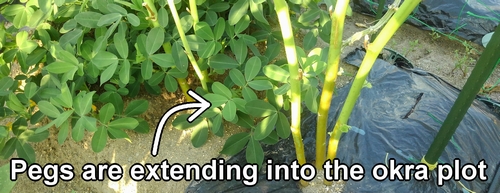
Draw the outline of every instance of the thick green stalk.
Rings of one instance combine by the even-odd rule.
[[[304,151],[304,147],[302,139],[300,127],[301,115],[301,79],[299,73],[299,67],[292,27],[291,24],[289,10],[287,3],[283,0],[274,0],[275,8],[278,18],[281,29],[282,34],[284,41],[285,50],[290,72],[291,96],[291,131],[293,138],[297,156],[298,162],[301,165],[305,164],[306,162]]]
[[[189,45],[184,31],[181,26],[180,19],[173,0],[167,0],[168,4],[168,5],[170,9],[180,37],[186,53],[197,75],[201,82],[202,86],[202,88],[206,91],[208,91],[207,82],[207,78],[204,74],[199,67],[195,58],[191,50]]]
[[[197,26],[195,25],[199,22],[199,18],[197,8],[196,0],[189,0],[189,4],[190,8],[189,9],[190,13],[193,18],[193,26]]]
[[[485,74],[490,74],[494,70],[500,59],[500,40],[500,26],[497,27],[490,41],[481,55],[476,65],[472,71],[463,88],[442,125],[438,133],[425,156],[423,157],[421,162],[429,166],[429,170],[435,169],[437,162],[453,135],[482,86],[488,78]]]
[[[316,136],[316,161],[315,163],[317,171],[321,169],[325,161],[326,151],[326,136],[328,113],[335,88],[335,83],[337,78],[340,60],[344,23],[346,11],[349,5],[349,0],[337,1],[335,9],[331,17],[332,23],[331,27],[330,46],[328,56],[328,66],[325,75],[325,79],[319,105]]]
[[[332,136],[330,137],[328,149],[327,158],[333,160],[336,156],[339,141],[342,134],[342,129],[346,133],[347,122],[367,77],[377,57],[383,48],[392,37],[397,30],[420,2],[422,0],[415,0],[411,1],[404,1],[386,25],[381,31],[379,36],[375,39],[373,43],[369,44],[366,49],[367,51],[365,56],[355,78],[343,107],[334,128]]]

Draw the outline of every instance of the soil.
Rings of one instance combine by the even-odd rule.
[[[132,164],[159,163],[166,159],[169,164],[177,163],[181,164],[192,163],[204,164],[209,163],[210,159],[222,156],[218,153],[222,148],[225,141],[231,134],[241,132],[242,129],[230,124],[225,124],[225,134],[223,138],[211,135],[205,145],[199,148],[194,148],[190,141],[190,131],[182,131],[171,127],[172,117],[164,129],[158,156],[153,158],[150,153],[154,130],[147,134],[137,134],[129,131],[131,142],[124,140],[109,140],[107,145],[101,153],[94,153],[90,148],[91,134],[87,135],[83,141],[77,142],[69,139],[62,145],[58,145],[56,135],[52,135],[49,139],[39,143],[33,144],[37,155],[36,160],[42,166],[48,163],[71,163],[75,169],[75,178],[71,181],[61,181],[54,187],[47,187],[40,181],[32,182],[25,175],[20,176],[12,192],[102,192],[106,193],[117,192],[183,192],[190,182],[186,181],[163,181],[137,182],[128,177],[128,170]],[[434,38],[429,31],[422,31],[405,23],[386,46],[405,55],[416,67],[429,71],[443,78],[454,86],[460,88],[464,85],[473,65],[464,65],[468,69],[465,77],[460,69],[453,70],[459,59],[466,57],[473,60],[478,58],[477,54],[467,52],[462,44],[455,40],[451,40],[446,37]],[[149,100],[150,109],[144,114],[144,118],[149,122],[150,128],[154,128],[165,111],[171,107],[184,101],[181,93],[171,94],[164,93],[159,96],[143,95],[136,98]],[[96,165],[100,163],[117,163],[123,167],[124,175],[121,180],[114,182],[107,178],[103,181],[86,182],[81,179],[80,175],[82,171],[81,167],[87,163],[91,163]],[[354,13],[352,17],[346,18],[344,39],[354,33],[364,29],[354,24],[359,23],[368,24],[375,19]],[[336,183],[332,186],[326,186],[322,184],[322,180],[318,178],[302,190],[306,192],[341,192],[342,182]],[[493,85],[500,77],[500,69],[497,68],[486,84]],[[344,55],[356,47],[362,46],[362,42],[358,42],[342,51]],[[339,85],[344,85],[353,77],[347,76],[341,76]],[[495,100],[500,100],[500,93],[494,91],[488,95]],[[342,65],[345,71],[354,74],[356,69],[350,66]],[[302,42],[303,35],[298,34],[297,42]],[[481,52],[483,47],[472,45]],[[319,46],[328,46],[325,42],[317,44]],[[2,160],[0,165],[6,164],[8,160]],[[57,133],[56,129],[50,132]]]

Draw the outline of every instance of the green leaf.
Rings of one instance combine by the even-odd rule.
[[[205,22],[201,21],[202,22],[197,23],[194,29],[195,29],[195,32],[196,36],[200,37],[206,40],[212,40],[214,39],[214,35],[209,25]]]
[[[19,144],[18,138],[16,137],[12,137],[7,141],[3,147],[0,152],[0,157],[4,158],[2,159],[7,159],[13,154],[16,149],[17,144]]]
[[[17,29],[19,29],[23,27],[28,25],[28,22],[30,18],[34,12],[34,10],[30,7],[26,7],[21,11],[17,13],[19,14],[16,14],[12,23]]]
[[[222,124],[223,120],[221,115],[219,114],[214,117],[213,117],[211,130],[212,130],[213,133],[218,133],[221,128],[222,130]]]
[[[309,31],[305,36],[303,40],[304,49],[306,50],[310,50],[311,49],[315,47],[313,46],[315,46],[317,42],[317,38],[315,34],[314,35],[313,31]]]
[[[304,98],[306,105],[309,110],[314,113],[317,113],[318,109],[318,105],[319,101],[318,102],[319,90],[313,87],[306,91],[306,94]]]
[[[12,92],[9,91],[9,90],[13,85],[14,84],[14,80],[10,77],[7,76],[0,79],[0,96],[5,96]]]
[[[247,29],[250,23],[250,18],[249,16],[245,14],[236,24],[234,30],[235,33],[238,34],[242,32],[246,29]]]
[[[280,87],[277,89],[273,90],[274,94],[277,95],[282,95],[287,93],[290,89],[290,85],[291,84],[288,83],[284,84]]]
[[[157,19],[161,27],[162,26],[164,28],[168,26],[169,18],[169,14],[165,8],[161,7],[158,11],[158,15]]]
[[[149,104],[147,100],[135,100],[131,102],[130,102],[127,107],[125,111],[125,115],[130,117],[133,116],[139,115],[147,111]]]
[[[139,133],[149,133],[149,129],[150,130],[148,122],[141,118],[136,118],[137,121],[138,119],[139,125],[133,130]]]
[[[316,8],[310,7],[312,8],[308,10],[299,16],[301,17],[298,18],[298,22],[305,24],[312,22],[318,19],[315,18],[318,18],[319,15],[322,10],[317,7]]]
[[[236,59],[239,64],[242,64],[245,60],[248,54],[248,49],[243,39],[238,39],[240,40],[231,40],[230,45],[231,49],[235,55]]]
[[[224,32],[225,28],[225,26],[226,22],[225,22],[224,18],[219,18],[217,21],[216,25],[215,25],[213,33],[214,33],[214,38],[215,40],[219,40],[222,36]]]
[[[251,0],[249,6],[250,4],[250,10],[252,14],[256,20],[263,23],[267,25],[269,25],[266,18],[264,17],[263,8],[262,2],[256,2],[253,0]]]
[[[279,140],[280,139],[276,132],[276,131],[273,130],[266,138],[260,141],[263,144],[269,145],[273,145],[277,143]]]
[[[235,155],[243,149],[248,142],[250,138],[250,134],[246,132],[241,133],[235,134],[228,138],[225,143],[220,153],[223,154],[231,156]]]
[[[114,4],[108,4],[107,6],[108,10],[112,12],[122,14],[120,15],[125,15],[127,14],[127,10],[121,6]]]
[[[41,133],[37,133],[33,130],[30,129],[26,130],[22,133],[19,136],[20,141],[24,142],[28,141],[29,142],[40,142],[48,138],[49,136],[49,131],[39,132]]]
[[[254,100],[247,102],[245,108],[249,114],[255,117],[263,117],[271,115],[276,113],[277,111],[275,107],[269,103],[262,100],[256,99],[258,100]]]
[[[129,60],[125,59],[123,61],[122,59],[122,64],[120,68],[119,76],[120,82],[124,84],[128,84],[129,83],[130,75],[130,64]]]
[[[148,34],[147,36],[146,43],[146,52],[150,55],[154,54],[162,45],[164,42],[164,32],[163,28],[159,27],[154,27],[156,28],[151,29]]]
[[[194,128],[192,132],[191,133],[191,138],[190,138],[193,145],[196,148],[203,146],[206,142],[208,138],[208,122],[205,120],[203,120],[201,124],[202,124],[202,126]]]
[[[71,115],[73,114],[74,110],[71,109],[71,110],[66,111],[62,113],[61,114],[60,116],[56,118],[53,122],[56,127],[60,127],[64,122],[68,120]]]
[[[172,56],[176,65],[177,69],[181,72],[187,72],[188,66],[188,59],[186,54],[183,48],[178,43],[174,43],[172,47]]]
[[[10,193],[17,182],[18,181],[11,181],[10,178],[10,163],[7,163],[0,167],[0,184],[3,186],[0,186],[0,192],[5,193]]]
[[[19,157],[25,159],[28,164],[32,164],[35,163],[36,159],[35,151],[34,150],[32,146],[28,143],[17,143],[16,147],[16,151]]]
[[[220,107],[222,104],[226,103],[229,99],[225,96],[217,94],[210,93],[205,95],[204,94],[204,98],[209,101],[212,105],[212,108]]]
[[[29,82],[25,85],[24,94],[25,95],[27,99],[31,99],[37,92],[38,90],[38,86],[33,82]],[[0,88],[0,89],[4,90],[1,88]]]
[[[16,35],[16,45],[18,46],[19,50],[24,52],[26,53],[30,53],[35,49],[39,46],[38,45],[35,41],[29,40],[28,39],[28,32],[24,31],[22,31],[17,34]]]
[[[263,69],[263,73],[268,77],[273,80],[281,82],[286,83],[290,74],[289,73],[288,71],[278,66],[273,64],[268,64],[270,65],[266,65]]]
[[[250,101],[253,100],[258,99],[257,95],[255,93],[252,89],[248,87],[244,87],[242,90],[242,95],[246,101]]]
[[[222,114],[225,120],[230,121],[234,120],[236,115],[236,105],[233,101],[229,100],[225,105],[222,111]]]
[[[93,152],[101,152],[104,148],[106,146],[107,140],[107,128],[103,126],[100,126],[94,134],[92,138],[91,144]]]
[[[67,108],[72,108],[73,106],[73,98],[70,90],[67,84],[63,84],[61,88],[61,93],[57,98],[53,98],[53,99],[57,99],[57,102],[61,104],[63,106]]]
[[[217,12],[221,12],[225,11],[230,8],[230,6],[228,2],[218,1],[219,2],[210,5],[209,10],[211,10]]]
[[[164,82],[164,84],[168,92],[173,92],[177,91],[178,87],[178,85],[176,79],[170,75],[167,74],[165,77]]]
[[[124,131],[120,129],[111,128],[107,128],[109,129],[107,130],[110,137],[116,139],[125,139],[130,142],[130,140],[128,134]]]
[[[14,16],[18,14],[25,9],[25,6],[24,6],[20,4],[14,4],[7,6],[1,8],[6,8],[2,10],[1,14],[5,16]]]
[[[105,83],[110,79],[112,78],[116,71],[118,64],[119,63],[113,63],[107,67],[101,74],[100,79],[100,84],[101,86]]]
[[[114,114],[115,114],[115,108],[113,104],[109,103],[107,103],[107,104],[100,108],[99,113],[99,120],[102,121],[100,122],[105,124],[107,123],[112,119]]]
[[[199,47],[198,51],[199,57],[204,58],[208,58],[213,55],[213,54],[215,51],[217,42],[213,41],[210,41],[204,44],[199,45]]]
[[[30,54],[28,56],[26,60],[26,64],[29,66],[31,66],[35,64],[37,64],[46,56],[47,50],[42,48],[37,48]]]
[[[74,19],[81,25],[85,27],[92,28],[97,28],[98,26],[98,22],[103,15],[99,13],[95,12],[90,12],[82,12],[75,15]]]
[[[54,118],[56,118],[61,115],[60,111],[52,104],[50,102],[43,100],[42,100],[38,102],[38,107],[42,113],[43,113],[48,116]]]
[[[29,135],[28,140],[29,142],[38,143],[36,142],[41,142],[48,138],[49,138],[49,133],[50,135],[49,131],[39,132],[41,133],[35,133],[35,131],[33,130],[26,130],[25,133],[28,131],[30,131],[27,133],[31,133],[33,134]]]
[[[71,44],[72,45],[76,44],[78,40],[81,36],[83,32],[81,29],[77,28],[65,34],[59,39],[59,43],[61,46],[62,47],[66,47],[67,44]]]
[[[273,88],[273,86],[271,82],[267,80],[253,80],[249,82],[248,81],[248,85],[252,88],[258,91],[268,90]]]
[[[90,132],[94,132],[97,131],[97,127],[96,122],[97,124],[97,119],[93,117],[83,116],[78,120],[82,120],[81,123],[84,128],[88,131]]]
[[[172,122],[172,127],[179,130],[184,130],[191,129],[191,128],[195,129],[198,127],[204,126],[203,125],[203,119],[196,119],[191,123],[188,122],[187,119],[190,115],[191,114],[184,114],[177,116]]]
[[[276,130],[279,137],[284,138],[284,139],[289,137],[291,132],[290,128],[290,124],[287,118],[282,112],[278,112],[278,119],[276,127]]]
[[[0,126],[0,138],[6,138],[9,134],[9,132],[5,126]],[[2,143],[1,145],[3,145]]]
[[[133,129],[139,125],[139,123],[135,118],[129,117],[125,117],[113,121],[108,125],[110,128],[121,129]]]
[[[78,68],[76,65],[69,63],[61,61],[56,61],[49,64],[49,65],[44,68],[51,73],[58,74],[63,74],[71,71]]]
[[[254,163],[259,165],[259,167],[261,167],[264,160],[264,153],[260,143],[256,140],[254,139],[250,139],[252,140],[249,140],[246,150],[246,159],[248,163]]]
[[[217,13],[211,10],[208,10],[205,14],[205,20],[210,26],[214,26],[217,22],[218,17]]]
[[[246,1],[237,1],[231,8],[228,17],[227,16],[229,25],[235,25],[246,13],[248,9],[249,4],[248,1],[244,0]]]
[[[112,64],[117,63],[118,63],[118,59],[117,56],[112,53],[105,51],[99,51],[94,57],[92,60],[92,63],[100,69],[103,69]]]
[[[228,88],[223,84],[219,82],[214,82],[212,86],[212,89],[215,94],[218,94],[224,96],[228,99],[231,99],[232,97],[232,93],[230,89]]]
[[[71,134],[72,132],[72,137],[74,141],[78,142],[82,140],[84,136],[85,126],[87,119],[84,117],[80,117],[73,128],[72,129]]]
[[[216,55],[211,57],[209,60],[208,65],[217,70],[220,69],[222,70],[234,68],[238,67],[239,65],[235,60],[224,54],[218,54]]]
[[[145,80],[149,80],[152,76],[153,66],[151,61],[150,60],[146,60],[142,63],[141,68],[141,74],[144,79]]]
[[[61,126],[59,129],[57,138],[58,136],[57,142],[58,140],[58,144],[62,145],[68,136],[69,132],[69,121],[65,121]]]
[[[273,130],[277,122],[277,117],[278,117],[276,113],[273,114],[265,118],[260,122],[256,125],[254,133],[254,135],[253,135],[255,140],[262,140],[268,136]]]
[[[127,15],[127,19],[130,23],[132,26],[136,27],[140,25],[140,20],[136,15],[129,13]]]
[[[277,57],[279,54],[281,50],[280,48],[280,44],[278,43],[269,43],[265,52],[265,55],[269,60],[270,61]]]
[[[93,91],[89,93],[82,92],[78,93],[77,97],[75,98],[74,105],[75,111],[77,115],[83,116],[88,113],[90,112],[92,105],[92,96],[94,95],[95,91]]]
[[[160,54],[155,54],[148,57],[155,63],[160,66],[164,68],[168,68],[172,67],[176,65],[173,58],[172,54],[169,54],[164,53]]]
[[[123,34],[116,33],[113,38],[115,46],[116,49],[118,53],[123,59],[127,59],[128,57],[129,52],[128,43],[125,38]]]
[[[252,80],[256,77],[259,72],[261,68],[261,61],[259,57],[254,56],[248,60],[245,66],[245,78],[247,82]]]
[[[246,85],[246,81],[244,76],[243,74],[240,70],[236,69],[232,69],[229,73],[229,75],[232,81],[237,85],[241,87],[244,87]]]

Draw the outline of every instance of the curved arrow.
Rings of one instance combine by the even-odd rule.
[[[207,100],[199,95],[195,92],[190,89],[186,92],[198,102],[181,103],[183,104],[176,105],[165,112],[161,119],[156,128],[155,134],[151,150],[151,156],[156,157],[158,153],[158,150],[161,139],[162,131],[169,117],[179,111],[190,109],[197,109],[193,114],[188,117],[187,122],[191,123],[203,113],[211,107],[211,103]]]

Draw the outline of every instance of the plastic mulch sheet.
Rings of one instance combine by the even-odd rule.
[[[348,180],[345,184],[344,192],[467,192],[467,189],[477,192],[486,192],[493,193],[500,192],[500,122],[498,110],[499,104],[479,96],[469,109],[438,162],[451,165],[455,171],[466,164],[477,165],[482,159],[487,166],[484,173],[488,178],[483,181],[478,178],[468,181],[463,179],[444,181],[442,186],[437,185],[437,170],[429,172],[429,181],[418,181],[413,178],[415,173],[411,172],[410,181],[388,179],[381,181],[375,180],[370,171],[377,164],[387,164],[392,157],[396,164],[418,164],[432,142],[460,91],[438,77],[422,70],[416,69],[404,59],[388,52],[386,60],[378,59],[374,65],[367,80],[371,84],[371,88],[364,88],[361,93],[348,123],[351,129],[341,137],[337,156],[341,162],[347,165],[360,164],[365,168],[364,177],[361,181]],[[191,183],[185,192],[301,192],[296,181],[266,181],[265,165],[259,173],[259,181],[254,187],[247,187],[240,181],[196,181]],[[264,146],[265,157],[273,159],[274,163],[290,163],[295,160],[295,152],[293,142],[290,138],[271,146]],[[315,160],[315,138],[316,114],[303,112],[302,129],[307,160]],[[350,84],[338,90],[332,101],[328,127],[330,131],[342,107],[350,87]],[[364,51],[356,50],[343,59],[348,63],[358,66],[364,56]],[[225,162],[245,165],[245,152],[243,151]],[[455,159],[460,159],[460,166],[454,166]],[[471,170],[466,170],[466,175],[471,175]]]
[[[420,3],[418,8],[414,11],[412,15],[407,21],[416,26],[426,30],[432,30],[431,27],[436,30],[446,34],[454,34],[471,41],[480,44],[483,36],[490,32],[493,32],[495,28],[500,22],[500,0],[425,0]],[[353,10],[364,14],[375,15],[378,6],[378,2],[371,0],[355,0]],[[386,0],[386,9],[388,5],[393,3],[393,0]]]

